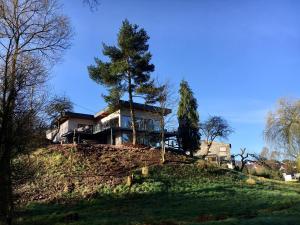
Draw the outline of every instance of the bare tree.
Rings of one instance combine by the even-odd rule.
[[[0,111],[0,193],[0,224],[11,224],[13,207],[12,197],[11,176],[11,160],[13,151],[17,149],[17,145],[14,138],[16,137],[18,126],[14,125],[24,117],[17,111],[21,109],[24,102],[24,96],[29,90],[33,93],[44,83],[47,72],[56,60],[60,59],[62,51],[68,48],[71,35],[69,20],[60,11],[56,0],[0,0]],[[34,107],[34,94],[31,95],[31,106]]]
[[[204,136],[205,137],[205,141],[206,145],[207,145],[205,154],[203,154],[203,158],[205,158],[208,154],[211,147],[215,139],[219,138],[220,139],[227,139],[229,136],[233,131],[233,130],[226,120],[224,118],[217,116],[210,116],[205,122],[200,124],[200,129],[203,137]]]
[[[241,162],[241,166],[237,169],[239,169],[239,171],[243,171],[244,168],[246,164],[250,161],[249,156],[250,158],[250,154],[246,152],[246,148],[241,148],[240,151],[241,152],[235,155],[233,155],[233,158],[239,157]]]
[[[156,86],[158,87],[157,101],[159,106],[159,108],[157,108],[157,113],[159,114],[160,120],[160,135],[162,164],[166,161],[165,156],[166,151],[165,140],[165,135],[166,127],[172,125],[175,115],[176,114],[172,113],[172,109],[175,108],[177,101],[175,92],[171,85],[169,80],[168,80],[163,83],[157,82]],[[170,113],[172,114],[168,115]]]
[[[59,117],[65,112],[74,110],[73,109],[73,104],[69,98],[65,96],[54,96],[45,107],[46,109],[45,111],[50,121],[50,128],[54,128],[55,130],[55,132],[53,133],[51,141],[53,141],[59,132],[60,128],[60,124]]]
[[[89,6],[91,10],[96,10],[98,6],[100,3],[100,1],[98,0],[83,0],[83,2],[84,4]]]

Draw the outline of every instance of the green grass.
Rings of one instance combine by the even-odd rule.
[[[111,188],[105,186],[101,187],[96,195],[89,199],[73,200],[74,195],[69,196],[70,202],[62,204],[40,203],[31,204],[20,210],[17,224],[28,225],[61,225],[65,224],[76,225],[107,225],[117,224],[144,225],[176,225],[183,224],[187,225],[206,224],[240,224],[244,225],[263,224],[288,224],[295,225],[300,224],[300,184],[293,183],[289,184],[283,182],[268,180],[256,180],[256,184],[252,185],[246,183],[247,177],[241,174],[219,169],[208,169],[204,170],[193,165],[168,165],[163,167],[159,166],[151,167],[149,178],[144,178],[136,172],[134,185],[130,188],[124,184]]]

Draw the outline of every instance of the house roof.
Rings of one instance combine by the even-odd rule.
[[[68,111],[67,112],[63,112],[62,116],[59,119],[60,123],[61,123],[68,119],[69,118],[73,118],[88,119],[92,119],[90,120],[94,119],[94,115],[81,113],[77,113]]]
[[[138,103],[134,102],[133,105],[134,109],[139,110],[151,112],[160,112],[162,108],[161,107],[153,106],[151,105]],[[118,109],[126,108],[130,108],[130,104],[129,101],[121,100],[119,100],[119,104],[115,107]],[[108,115],[109,113],[109,108],[105,108],[105,109],[95,114],[95,117],[104,117]],[[165,108],[165,115],[167,115],[171,113],[172,111],[171,109]]]
[[[108,107],[103,110],[99,112],[94,115],[90,114],[78,113],[68,111],[63,113],[62,116],[60,116],[59,120],[61,123],[68,119],[69,118],[73,118],[90,119],[94,119],[100,117],[105,117],[110,114],[109,109]],[[153,106],[145,104],[137,103],[134,102],[133,105],[134,108],[138,110],[146,111],[151,112],[160,112],[162,108],[161,107]],[[129,101],[120,100],[119,103],[120,104],[116,106],[117,109],[126,108],[130,108],[130,106]],[[171,113],[173,111],[170,109],[166,108],[164,113],[167,115]]]

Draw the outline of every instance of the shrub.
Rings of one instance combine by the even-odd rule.
[[[251,185],[255,185],[256,183],[256,182],[253,178],[249,177],[246,181],[247,184]]]
[[[247,172],[251,175],[258,176],[258,177],[262,177],[266,178],[273,179],[281,180],[282,178],[282,176],[278,170],[274,170],[263,167],[260,167],[255,169],[253,168],[251,169]]]

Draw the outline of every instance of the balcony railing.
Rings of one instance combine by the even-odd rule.
[[[118,124],[96,124],[93,128],[93,132],[94,134],[97,133],[101,132],[105,130],[113,128],[117,128],[119,127]]]

